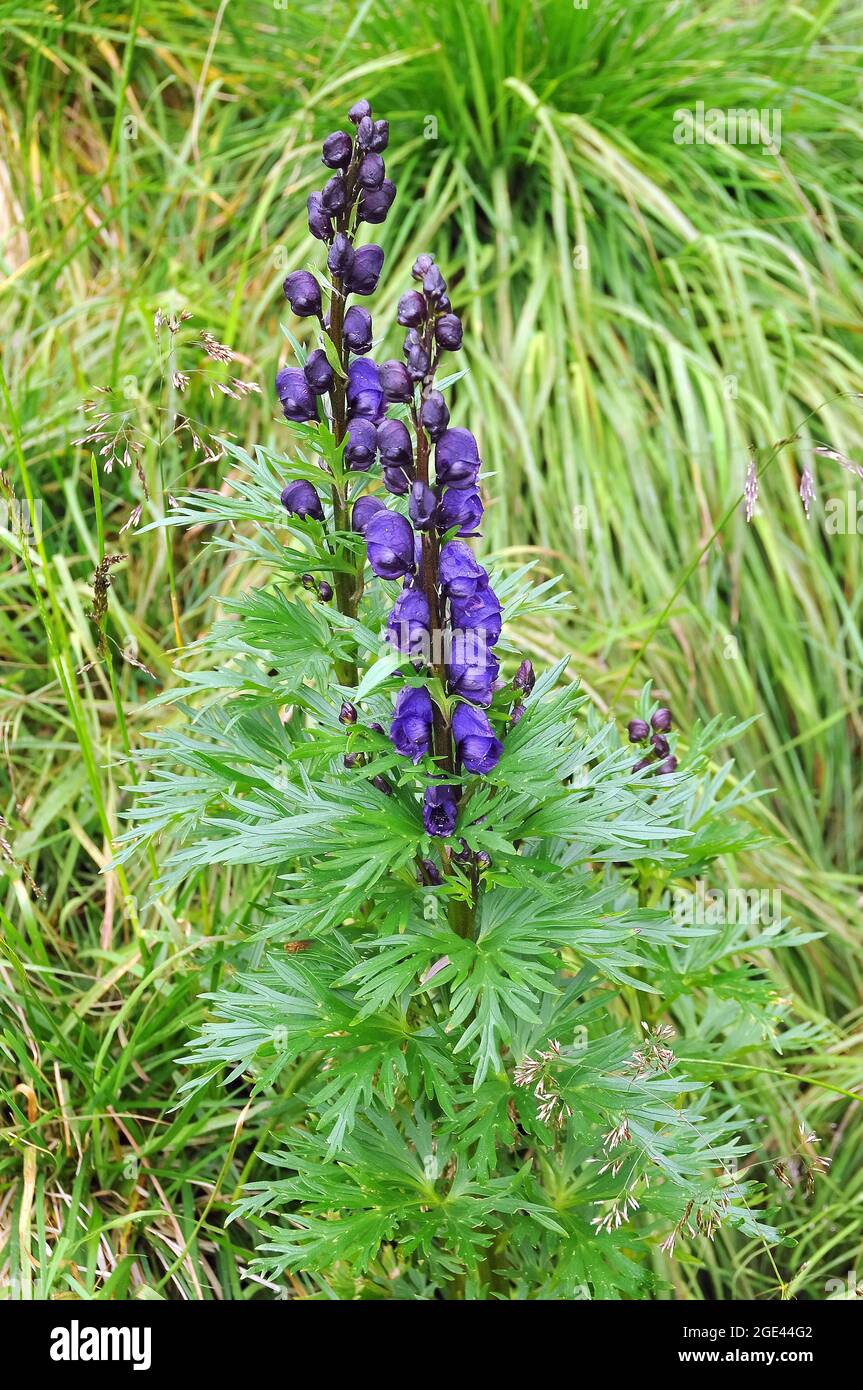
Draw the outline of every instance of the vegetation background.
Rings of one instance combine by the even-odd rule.
[[[231,430],[246,444],[282,439],[269,384],[282,357],[283,273],[306,255],[305,210],[321,138],[360,94],[390,118],[397,213],[382,230],[389,270],[375,325],[393,337],[395,303],[417,249],[435,250],[466,319],[467,367],[455,423],[471,422],[493,474],[484,546],[563,574],[576,606],[556,628],[525,626],[519,638],[538,664],[574,651],[573,668],[600,709],[622,720],[648,675],[684,725],[715,714],[759,715],[737,750],[738,768],[773,790],[756,814],[766,835],[736,886],[781,891],[784,913],[822,938],[774,960],[775,981],[812,1043],[804,1066],[765,1048],[763,1069],[727,1069],[722,1086],[752,1119],[752,1153],[765,1167],[796,1148],[803,1118],[834,1165],[811,1196],[792,1162],[782,1216],[792,1243],[772,1255],[721,1234],[703,1259],[659,1260],[679,1298],[826,1297],[863,1269],[860,1062],[863,1041],[860,830],[863,661],[859,480],[846,462],[863,463],[861,396],[861,5],[833,0],[628,0],[446,0],[304,1],[0,3],[0,339],[3,371],[0,452],[9,487],[0,500],[0,1071],[6,1123],[0,1154],[0,1282],[5,1297],[304,1297],[302,1278],[274,1291],[245,1275],[253,1232],[224,1220],[288,1100],[213,1089],[178,1107],[179,1058],[222,972],[221,945],[239,930],[257,891],[252,870],[203,873],[170,900],[148,901],[152,862],[105,873],[136,769],[126,756],[163,715],[147,702],[172,685],[172,649],[193,643],[248,572],[227,571],[202,536],[145,529],[182,486],[224,486],[228,467],[173,432],[170,372],[202,361],[159,362],[152,315],[182,308],[239,354],[239,375],[264,389],[241,404],[218,390],[218,367],[194,376],[182,403],[203,439]],[[676,144],[675,112],[698,103],[782,112],[782,147]],[[99,387],[121,413],[120,463],[90,459],[78,406]],[[747,527],[740,499],[751,451],[762,471],[756,520]],[[814,470],[817,498],[807,521],[797,493],[804,467]],[[121,464],[126,440],[141,442],[140,470]],[[41,526],[26,530],[28,497],[41,508]]]

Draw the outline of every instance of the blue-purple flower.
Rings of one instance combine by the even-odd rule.
[[[431,391],[423,401],[420,411],[420,421],[431,439],[435,441],[439,440],[447,428],[450,417],[450,413],[441,392]]]
[[[499,640],[502,624],[501,605],[486,576],[477,585],[472,595],[465,597],[454,596],[450,599],[453,627],[459,630],[475,632],[488,646],[492,646]]]
[[[482,775],[489,773],[498,763],[503,752],[503,743],[497,738],[485,712],[468,704],[459,704],[454,712],[452,726],[458,756],[464,768],[469,772]]]
[[[491,705],[495,685],[500,671],[499,662],[481,634],[457,629],[451,632],[449,657],[446,663],[446,674],[451,692],[474,704],[485,706]]]
[[[478,563],[469,547],[463,541],[451,540],[440,549],[439,574],[442,588],[446,597],[469,598],[473,596],[480,581],[487,580],[486,572]]]
[[[423,687],[414,688],[406,687],[397,696],[390,732],[390,737],[397,752],[410,758],[415,765],[430,750],[433,714],[431,699],[427,690]]]
[[[387,409],[378,366],[370,357],[360,357],[354,359],[349,366],[346,392],[348,408],[352,417],[361,416],[376,422],[382,419]]]
[[[368,244],[356,250],[351,268],[346,278],[346,287],[350,292],[366,295],[372,294],[377,286],[384,260],[383,248],[375,244]]]
[[[359,200],[358,207],[360,220],[373,225],[383,223],[396,196],[396,186],[388,179],[384,179],[379,188],[372,190],[364,190]]]
[[[276,378],[276,390],[286,419],[296,422],[305,422],[317,419],[317,407],[315,395],[301,369],[286,367],[278,372]]]
[[[365,530],[369,563],[377,576],[389,580],[401,578],[415,569],[415,543],[413,530],[408,520],[399,514],[383,508],[368,519]]]
[[[345,313],[343,325],[343,340],[352,352],[359,354],[366,354],[372,348],[373,332],[372,317],[368,310],[360,306],[350,306]]]
[[[385,419],[377,426],[377,444],[384,467],[400,467],[408,471],[413,470],[413,454],[410,433],[402,420]]]
[[[352,529],[360,534],[364,535],[369,520],[378,512],[386,509],[385,504],[378,498],[371,494],[365,494],[357,499],[352,510],[351,521]]]
[[[429,604],[425,594],[421,588],[413,587],[403,590],[390,613],[387,623],[386,640],[404,654],[422,656],[428,651],[430,622]]]
[[[434,784],[426,788],[423,807],[423,821],[426,832],[430,835],[444,837],[452,835],[456,826],[458,815],[458,806],[452,785]]]
[[[439,530],[444,533],[457,526],[459,527],[458,536],[465,537],[476,535],[483,516],[483,505],[477,490],[466,490],[448,487],[438,505],[436,521]]]
[[[316,349],[309,354],[303,369],[303,373],[307,382],[315,394],[322,395],[330,391],[334,383],[334,373],[325,353],[322,349]]]
[[[347,433],[344,457],[347,467],[353,470],[366,471],[374,464],[377,448],[377,428],[372,420],[359,416],[350,420],[347,425]]]
[[[320,315],[322,306],[320,286],[314,276],[308,271],[296,271],[289,274],[283,282],[284,293],[294,313],[300,316],[309,316]]]
[[[353,147],[353,143],[350,136],[344,132],[338,131],[327,136],[323,143],[322,154],[322,162],[330,168],[346,168],[350,164]]]
[[[437,442],[435,457],[437,482],[441,485],[447,485],[459,488],[474,488],[481,465],[477,443],[471,432],[465,429],[456,427],[447,429]]]
[[[281,494],[281,503],[290,514],[302,519],[312,518],[316,520],[323,521],[324,515],[320,499],[313,485],[305,480],[297,480],[284,488]]]

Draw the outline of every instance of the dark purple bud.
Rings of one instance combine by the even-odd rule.
[[[430,358],[426,349],[421,344],[411,345],[406,354],[407,370],[411,380],[415,382],[420,382],[428,375],[430,368]]]
[[[435,457],[437,482],[441,485],[447,485],[459,488],[474,488],[481,465],[476,440],[469,430],[461,428],[451,428],[446,430],[437,443]]]
[[[384,735],[385,731],[383,727],[380,723],[374,721],[369,724],[369,730],[381,735]]]
[[[301,369],[285,367],[278,372],[276,378],[276,390],[286,419],[297,422],[317,420],[317,409],[315,395],[309,386]]]
[[[353,507],[351,521],[352,529],[363,536],[368,522],[374,514],[382,510],[386,510],[385,504],[376,497],[370,494],[365,494],[357,499]]]
[[[397,752],[410,758],[415,765],[424,755],[430,751],[433,713],[431,699],[425,687],[402,689],[397,698],[390,733],[390,737]]]
[[[432,440],[437,441],[445,431],[449,422],[450,414],[443,396],[437,391],[432,391],[422,403],[420,411],[420,421]]]
[[[644,769],[645,767],[652,766],[652,760],[650,756],[647,756],[640,759],[632,765],[632,772],[636,773]]]
[[[423,482],[418,479],[412,485],[409,507],[409,515],[416,529],[422,531],[430,529],[436,512],[437,500],[435,493]]]
[[[414,533],[408,520],[399,514],[384,508],[372,515],[366,524],[365,531],[369,563],[376,576],[386,579],[397,579],[413,572],[415,565]]]
[[[477,535],[484,509],[478,492],[474,490],[466,490],[450,487],[445,492],[439,504],[436,519],[436,524],[441,533],[445,533],[455,526],[459,527],[458,535],[462,537]]]
[[[454,712],[452,725],[458,756],[465,769],[472,773],[485,775],[497,765],[503,752],[503,743],[497,738],[485,712],[466,704],[459,704]]]
[[[377,286],[384,260],[383,250],[377,244],[369,244],[358,249],[355,253],[352,267],[347,278],[347,287],[350,292],[366,295],[373,293]]]
[[[673,721],[671,709],[665,707],[661,707],[653,715],[651,721],[652,726],[655,732],[660,733],[664,733],[671,729]]]
[[[357,143],[361,150],[370,150],[374,137],[374,124],[369,115],[366,115],[358,122],[356,135]]]
[[[421,292],[411,290],[402,295],[398,303],[397,322],[401,325],[407,327],[417,327],[423,323],[427,315],[427,304]]]
[[[380,368],[380,379],[386,399],[391,402],[409,402],[413,396],[413,383],[406,367],[403,362],[393,359],[383,363]]]
[[[339,722],[344,725],[356,725],[358,716],[356,707],[348,701],[344,701],[341,706],[339,714]]]
[[[281,503],[290,514],[302,519],[312,518],[316,520],[323,521],[324,515],[320,499],[312,484],[304,480],[299,480],[285,486],[281,494]]]
[[[397,466],[409,471],[413,470],[413,454],[410,434],[404,422],[399,420],[385,419],[377,426],[377,444],[385,467]]]
[[[536,677],[532,663],[529,659],[524,659],[520,664],[512,683],[514,689],[524,691],[525,695],[529,696],[534,689]]]
[[[344,279],[348,277],[355,263],[355,252],[348,237],[340,232],[334,238],[328,254],[327,261],[328,267],[332,274]]]
[[[322,580],[318,587],[318,597],[321,602],[328,603],[333,599],[333,589],[329,582]]]
[[[467,864],[473,862],[474,855],[464,838],[459,838],[459,849],[451,851],[451,858],[457,862]]]
[[[343,764],[346,769],[350,770],[358,767],[362,767],[366,761],[364,755],[360,752],[351,752],[343,755]]]
[[[349,421],[347,427],[347,437],[344,456],[346,466],[351,470],[366,471],[374,464],[377,448],[377,430],[373,421],[362,417],[356,417]]]
[[[451,648],[446,666],[447,678],[451,691],[474,704],[485,706],[490,705],[494,691],[494,686],[499,674],[499,663],[480,634],[469,632],[463,633],[457,630],[451,633]]]
[[[355,125],[359,125],[360,121],[371,116],[371,107],[368,101],[364,99],[360,99],[351,107],[348,113],[349,120]]]
[[[462,347],[463,333],[461,321],[455,314],[447,313],[437,319],[434,330],[436,342],[440,348],[449,351],[457,351]]]
[[[433,861],[429,859],[420,859],[418,862],[418,878],[420,882],[430,886],[440,886],[443,882],[443,877],[440,871]]]
[[[385,174],[385,167],[384,162],[380,154],[371,152],[365,155],[360,164],[357,175],[357,180],[360,187],[369,190],[375,190],[381,187]]]
[[[400,467],[384,466],[383,471],[383,479],[387,491],[397,496],[405,496],[409,490],[410,479],[407,473]]]
[[[430,624],[430,612],[427,598],[422,589],[417,587],[403,590],[390,613],[387,623],[386,640],[402,653],[419,657],[427,654]]]
[[[655,767],[655,771],[657,775],[661,775],[673,773],[676,769],[678,765],[678,759],[674,756],[669,756]]]
[[[347,203],[347,190],[344,178],[340,174],[330,179],[325,185],[321,194],[322,204],[327,213],[332,216],[342,211]]]
[[[518,723],[525,713],[525,706],[522,704],[516,704],[512,709],[510,713],[510,720],[513,727]]]
[[[320,288],[314,276],[308,271],[297,271],[289,274],[283,284],[284,293],[294,313],[299,316],[320,315],[322,306]]]
[[[331,134],[324,140],[322,150],[322,163],[331,168],[347,168],[351,160],[353,144],[350,136],[346,132],[338,131]]]
[[[437,265],[432,265],[423,276],[423,288],[426,296],[439,304],[440,299],[446,292],[446,283]]]
[[[383,223],[396,196],[396,187],[389,179],[385,179],[377,190],[364,190],[361,195],[358,206],[360,220],[375,225]]]
[[[387,148],[389,141],[389,124],[387,120],[383,119],[374,121],[373,126],[373,131],[369,148],[373,151],[381,153]]]
[[[633,719],[627,725],[629,741],[634,744],[645,741],[649,735],[650,731],[648,724],[644,720],[638,719]]]
[[[332,233],[332,223],[324,208],[321,193],[315,191],[309,195],[307,202],[309,230],[312,236],[320,240],[327,240]]]
[[[325,353],[322,349],[315,349],[308,357],[303,369],[303,373],[308,384],[316,395],[323,395],[332,389],[334,382],[334,374]]]
[[[486,576],[478,581],[472,595],[466,597],[450,596],[452,620],[454,628],[482,639],[489,646],[495,645],[500,635],[502,623],[501,606],[489,583]]]
[[[304,573],[301,577],[301,583],[303,588],[308,591],[316,591],[318,587],[318,583],[314,576],[309,573]]]
[[[393,793],[392,786],[384,776],[377,775],[371,779],[372,785],[383,794],[390,797]]]
[[[670,745],[665,735],[657,734],[651,737],[651,743],[653,747],[655,755],[660,758],[664,758],[669,752]]]
[[[376,422],[384,417],[386,404],[377,364],[369,357],[359,357],[353,359],[349,366],[346,392],[348,408],[352,417],[361,416]]]
[[[353,353],[364,354],[371,350],[372,342],[372,317],[368,310],[359,306],[350,306],[344,316],[343,335],[344,341]]]
[[[458,816],[458,807],[453,788],[447,785],[436,784],[426,788],[423,807],[423,821],[426,832],[431,835],[445,837],[450,835],[454,832]]]
[[[486,871],[491,865],[491,858],[487,851],[479,850],[476,856],[476,866],[478,871]]]
[[[430,270],[434,264],[434,258],[431,254],[423,253],[418,256],[415,261],[411,271],[412,277],[419,281],[423,281],[425,276]]]
[[[487,581],[487,573],[478,563],[469,547],[463,541],[453,540],[442,546],[439,562],[439,576],[445,597],[463,599],[473,597],[481,581]]]

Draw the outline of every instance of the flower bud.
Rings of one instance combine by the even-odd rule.
[[[380,246],[373,244],[360,247],[356,252],[347,279],[347,288],[352,292],[364,295],[372,294],[377,286],[384,260],[384,253]]]
[[[322,150],[322,163],[331,168],[345,168],[350,164],[352,153],[352,140],[346,132],[336,131],[324,139]]]
[[[289,274],[283,283],[284,294],[295,314],[299,316],[307,316],[320,315],[322,306],[320,288],[314,276],[308,271],[297,271]]]
[[[309,230],[312,236],[319,240],[326,240],[332,235],[332,223],[323,205],[322,194],[318,192],[314,192],[309,195],[307,202]]]
[[[344,319],[343,330],[343,340],[353,353],[364,354],[371,350],[372,342],[372,317],[368,310],[360,306],[352,306],[347,309]]]
[[[347,203],[347,190],[344,178],[340,174],[330,179],[325,185],[321,194],[322,204],[327,213],[332,216],[337,214],[343,210]]]
[[[436,265],[432,265],[423,277],[423,287],[425,295],[436,302],[446,291],[446,283],[440,271]]]
[[[642,742],[648,738],[650,731],[648,724],[644,720],[638,719],[633,719],[627,725],[629,740],[632,744]]]
[[[491,858],[487,851],[481,850],[477,852],[475,859],[477,870],[482,871],[487,870],[491,865]]]
[[[432,267],[434,263],[434,258],[431,254],[423,253],[416,258],[411,273],[413,278],[419,281],[423,281],[424,277]]]
[[[308,384],[317,395],[323,395],[332,389],[334,382],[334,373],[323,349],[315,349],[308,357],[303,369],[303,373]]]
[[[642,770],[646,767],[651,766],[652,762],[651,758],[648,756],[640,759],[632,765],[632,772],[636,773]]]
[[[430,360],[428,352],[422,344],[412,344],[406,354],[407,370],[412,382],[420,382],[428,375],[430,368]]]
[[[349,238],[343,233],[338,233],[335,237],[330,248],[327,259],[328,268],[334,276],[346,278],[351,271],[355,261],[355,254]]]
[[[522,704],[515,704],[510,713],[510,720],[513,727],[518,723],[525,713],[525,706]]]
[[[313,575],[309,573],[304,573],[301,577],[301,583],[303,588],[308,591],[317,591],[317,582]]]
[[[523,690],[526,696],[530,695],[534,688],[536,679],[534,669],[530,660],[525,657],[520,664],[512,683],[514,689],[519,690]]]
[[[369,147],[372,151],[381,153],[387,148],[389,141],[389,122],[385,119],[381,119],[373,122],[373,131]]]
[[[651,742],[656,756],[663,759],[669,752],[669,743],[666,737],[660,734],[656,734],[651,737]]]
[[[343,757],[343,764],[346,769],[350,770],[357,767],[362,767],[366,760],[364,756],[361,752],[348,752]]]
[[[380,224],[384,222],[396,196],[396,187],[391,180],[385,178],[379,188],[372,190],[363,190],[358,205],[359,219],[369,224]]]
[[[652,727],[656,733],[666,733],[672,726],[673,721],[671,709],[665,707],[660,707],[654,714],[651,720]]]
[[[318,591],[318,597],[321,602],[328,603],[332,600],[334,591],[328,581],[323,580],[319,582]]]
[[[349,120],[355,125],[359,125],[360,121],[371,116],[372,109],[369,102],[365,99],[360,99],[351,107],[348,113]]]
[[[655,767],[655,771],[657,775],[662,775],[669,774],[675,771],[678,765],[677,757],[669,756]]]
[[[380,379],[386,399],[390,402],[409,402],[413,396],[413,382],[406,366],[400,361],[393,359],[383,363],[380,368]]]
[[[421,292],[411,290],[402,295],[398,304],[397,321],[400,325],[408,327],[417,327],[423,323],[427,315],[427,304]]]
[[[430,886],[440,886],[443,882],[443,877],[439,869],[432,860],[423,858],[418,861],[418,878],[420,882]]]
[[[275,385],[285,418],[295,422],[305,422],[317,420],[317,408],[314,394],[300,369],[296,368],[283,368],[277,373]]]
[[[357,723],[358,715],[356,707],[348,701],[344,701],[341,706],[339,716],[339,722],[343,725],[348,725],[352,726]]]
[[[394,793],[391,785],[385,777],[381,775],[377,775],[371,779],[373,786],[384,795],[390,796]]]
[[[448,351],[457,351],[462,347],[463,331],[461,322],[457,315],[447,312],[437,319],[435,326],[435,339],[439,347]]]
[[[357,174],[357,182],[361,188],[371,190],[379,189],[383,182],[385,174],[385,166],[381,155],[370,151],[362,158]]]
[[[433,441],[438,440],[448,426],[450,414],[444,399],[440,392],[433,391],[423,400],[420,412],[420,422]]]
[[[418,478],[412,485],[409,507],[409,515],[416,529],[422,531],[428,530],[431,526],[434,518],[437,504],[437,499],[434,492]]]

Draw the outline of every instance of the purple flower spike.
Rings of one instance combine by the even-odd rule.
[[[452,486],[458,488],[474,488],[481,465],[477,443],[470,431],[462,428],[452,428],[446,430],[437,443],[435,456],[437,480],[439,484]]]
[[[283,282],[284,293],[291,306],[292,311],[300,317],[320,315],[322,307],[320,286],[313,275],[306,271],[296,271],[289,274]]]
[[[387,509],[381,509],[370,518],[365,529],[369,563],[377,576],[386,579],[397,579],[413,572],[415,565],[415,545],[412,527],[406,518]]]
[[[360,220],[375,225],[383,223],[396,196],[396,187],[390,180],[385,179],[377,190],[364,190],[360,198],[358,205]]]
[[[360,306],[351,306],[347,311],[344,318],[343,332],[344,342],[354,353],[364,354],[370,351],[372,344],[372,317],[368,310]]]
[[[499,640],[502,624],[502,616],[500,603],[486,578],[479,582],[473,596],[466,598],[452,597],[451,602],[452,621],[455,628],[467,632],[472,632],[483,639],[488,646],[492,646]]]
[[[413,688],[407,687],[398,693],[390,733],[390,737],[397,752],[410,758],[415,765],[430,750],[433,714],[431,698],[426,688]]]
[[[315,395],[300,369],[285,367],[278,372],[276,378],[276,390],[286,419],[296,422],[304,422],[317,420],[317,408]]]
[[[403,421],[387,419],[379,424],[377,430],[378,447],[385,467],[397,466],[409,471],[413,470],[413,454],[410,434]]]
[[[386,640],[402,653],[418,657],[427,655],[429,644],[430,614],[427,598],[421,588],[411,588],[403,590],[390,613],[387,623]]]
[[[365,536],[365,531],[369,521],[376,513],[382,510],[386,510],[385,504],[376,497],[370,494],[366,494],[357,499],[353,507],[351,521],[352,529],[360,534]]]
[[[452,835],[456,826],[458,815],[458,808],[453,787],[441,784],[435,784],[426,788],[423,807],[423,821],[426,832],[430,835],[444,837]]]
[[[361,416],[348,421],[344,459],[349,470],[366,471],[374,464],[377,448],[377,431],[374,422]]]
[[[437,527],[443,534],[455,526],[459,527],[458,536],[465,537],[476,535],[483,515],[483,506],[478,492],[474,490],[463,490],[450,487],[445,492],[439,504],[436,519]]]
[[[461,541],[453,540],[443,546],[440,553],[439,572],[442,587],[446,597],[465,599],[473,596],[480,581],[487,580],[486,572],[478,563],[469,547]]]
[[[382,419],[385,413],[386,405],[378,365],[368,356],[353,359],[348,369],[347,394],[347,404],[352,417],[361,416],[376,422]]]
[[[320,499],[312,484],[304,480],[299,480],[285,486],[281,494],[281,503],[290,514],[302,519],[312,518],[319,521],[323,520],[324,515]]]
[[[503,752],[503,744],[497,737],[485,713],[468,704],[460,704],[454,712],[452,724],[458,755],[465,769],[472,773],[486,775],[497,765]]]
[[[384,254],[381,246],[371,244],[359,248],[354,255],[353,264],[347,277],[347,287],[349,291],[363,295],[371,295],[377,286],[384,260]]]

